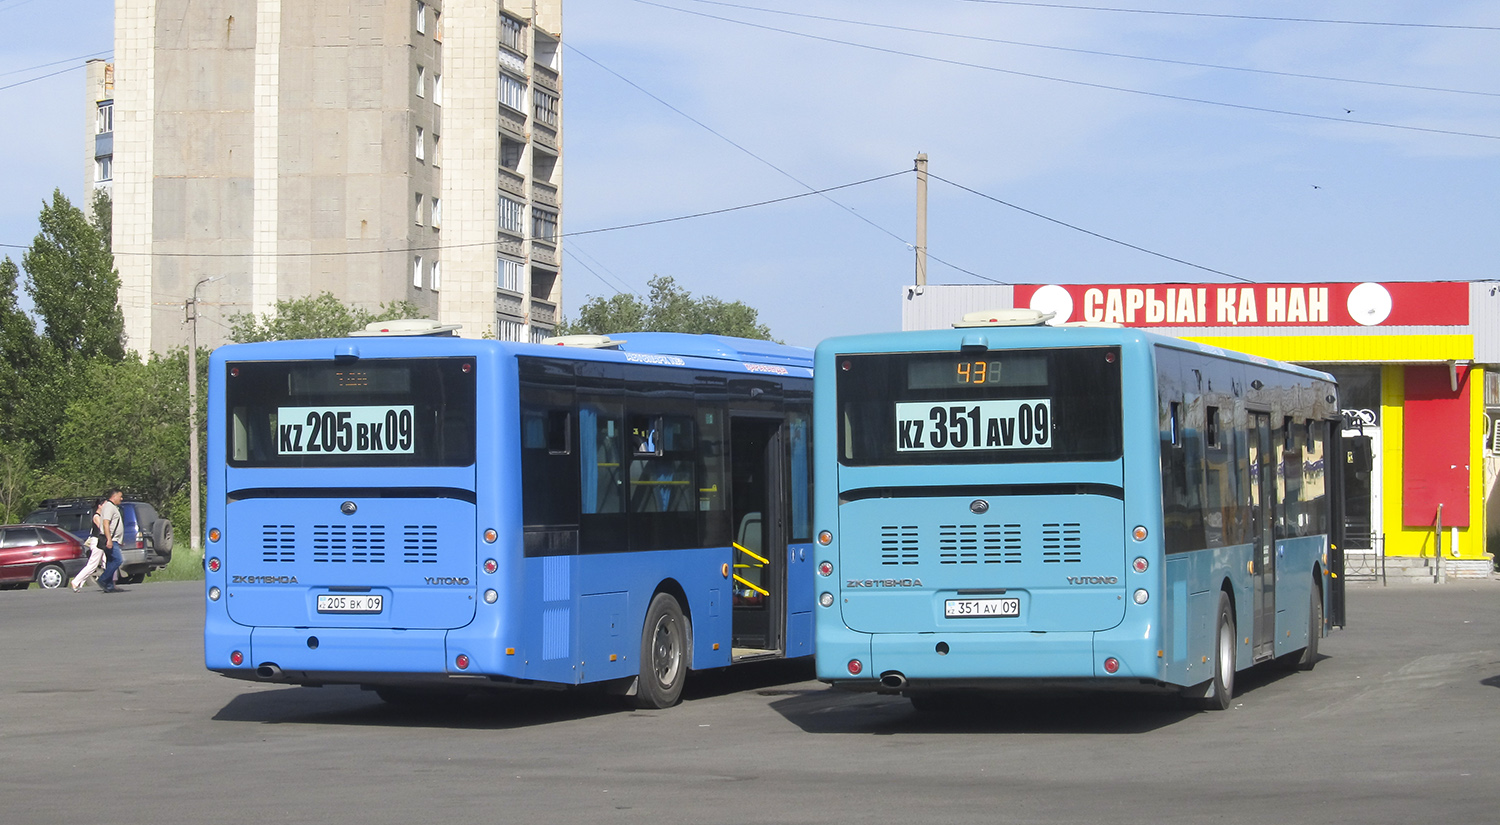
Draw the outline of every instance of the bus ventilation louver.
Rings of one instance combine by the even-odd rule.
[[[1043,563],[1074,563],[1082,561],[1082,532],[1080,523],[1047,523],[1042,525],[1043,543]]]
[[[385,563],[386,538],[384,525],[312,525],[313,562],[354,563]]]
[[[403,530],[403,562],[409,564],[436,564],[438,560],[438,529],[436,525],[404,525]]]
[[[918,528],[914,526],[883,526],[881,532],[881,565],[915,565],[919,563]]]
[[[988,564],[1021,563],[1022,557],[1021,524],[994,524],[972,525],[939,525],[939,560],[941,564]]]
[[[295,542],[295,531],[293,525],[263,525],[262,560],[267,563],[292,563],[296,561]]]

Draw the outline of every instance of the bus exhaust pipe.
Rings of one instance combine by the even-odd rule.
[[[257,667],[256,674],[260,679],[267,681],[275,681],[283,679],[283,674],[281,670],[277,665],[268,663]]]
[[[906,688],[908,684],[907,679],[902,673],[894,671],[883,673],[879,681],[883,687],[894,690],[902,690]]]

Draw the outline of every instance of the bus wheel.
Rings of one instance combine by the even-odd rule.
[[[666,593],[659,593],[652,600],[646,614],[640,648],[640,671],[636,693],[631,699],[634,706],[640,708],[666,708],[678,703],[686,679],[688,626],[680,606],[675,598]]]
[[[1309,635],[1308,642],[1295,664],[1297,670],[1312,670],[1318,658],[1318,646],[1323,627],[1323,606],[1320,592],[1315,582],[1311,590],[1309,613]]]
[[[1207,710],[1223,710],[1228,708],[1234,692],[1235,668],[1235,652],[1237,632],[1232,608],[1228,595],[1220,592],[1215,636],[1213,662],[1213,675],[1207,687],[1207,691],[1198,702],[1200,708]]]

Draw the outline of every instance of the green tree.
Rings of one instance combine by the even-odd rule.
[[[27,288],[42,323],[44,336],[66,363],[103,357],[117,362],[124,357],[124,323],[118,300],[120,281],[114,269],[109,235],[110,203],[102,194],[94,198],[92,222],[57,189],[50,204],[43,207],[39,219],[41,230],[21,261],[28,275]]]
[[[677,285],[671,276],[654,276],[649,282],[650,297],[646,302],[633,295],[619,294],[607,299],[594,297],[583,303],[575,319],[559,325],[557,334],[607,334],[641,331],[713,334],[775,341],[768,326],[759,322],[757,310],[739,301],[727,302],[713,296],[697,298]]]
[[[237,343],[334,337],[343,337],[371,322],[421,317],[423,311],[414,304],[405,300],[382,304],[379,313],[345,305],[328,291],[315,296],[277,301],[274,313],[258,316],[248,312],[230,316],[230,340]]]

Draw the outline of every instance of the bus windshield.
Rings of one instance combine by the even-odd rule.
[[[468,466],[474,463],[475,401],[473,359],[460,358],[372,360],[352,362],[242,362],[229,364],[226,394],[228,418],[227,460],[234,467]]]
[[[976,464],[1114,460],[1121,457],[1121,396],[1118,347],[1016,351],[874,354],[841,356],[838,361],[839,461],[846,466]]]

